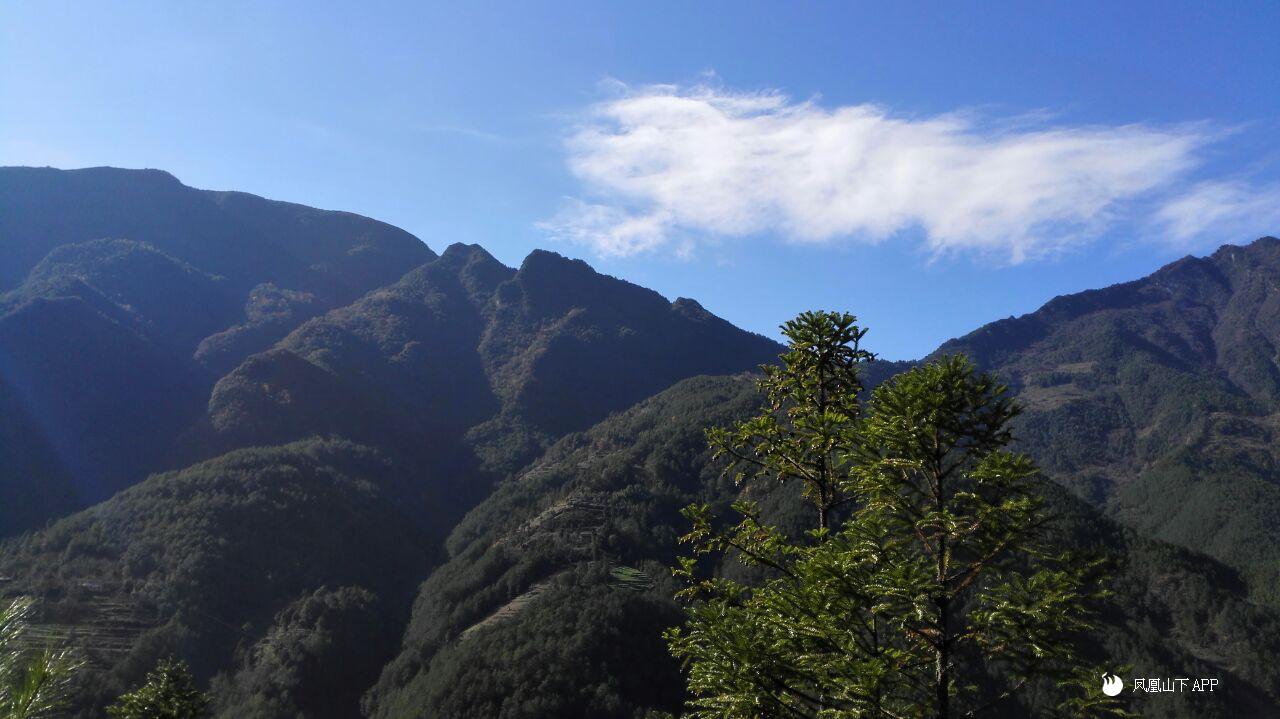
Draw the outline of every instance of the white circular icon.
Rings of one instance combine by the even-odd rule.
[[[1104,673],[1102,676],[1103,679],[1102,688],[1103,693],[1108,696],[1116,696],[1122,692],[1124,687],[1123,681],[1118,675]]]

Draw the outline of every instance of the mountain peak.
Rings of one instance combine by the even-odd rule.
[[[48,166],[41,167],[29,166],[0,166],[0,177],[28,182],[59,177],[69,177],[80,181],[99,182],[109,181],[118,182],[124,181],[141,184],[182,186],[181,181],[169,172],[153,168],[123,168],[108,166],[102,166],[65,170]]]
[[[503,264],[478,244],[455,243],[448,246],[438,261],[440,267],[447,267],[456,272],[461,283],[473,297],[488,296],[502,283],[510,279],[516,271]]]
[[[672,303],[674,308],[685,309],[693,311],[697,311],[706,312],[705,308],[695,299],[683,297],[679,297]]]
[[[596,275],[595,270],[587,263],[580,259],[571,259],[553,251],[539,249],[535,249],[526,256],[519,269],[521,275],[550,273],[561,274],[567,273]]]
[[[462,261],[464,262],[473,258],[478,257],[493,259],[491,255],[481,246],[477,244],[472,244],[456,242],[449,245],[440,256],[442,260],[447,258],[455,262]]]
[[[513,286],[506,292],[522,292],[525,300],[537,313],[558,315],[574,307],[590,306],[624,315],[644,314],[660,310],[666,312],[670,303],[657,292],[609,275],[599,273],[583,260],[568,258],[555,252],[539,249],[530,253],[512,279],[519,289]]]
[[[1254,262],[1270,265],[1280,265],[1280,240],[1273,236],[1263,236],[1247,244],[1241,245],[1226,244],[1221,246],[1211,255],[1204,259],[1220,264],[1233,264],[1245,258]]]
[[[678,314],[697,321],[717,320],[724,321],[709,311],[697,301],[691,298],[679,297],[671,305],[673,311]]]

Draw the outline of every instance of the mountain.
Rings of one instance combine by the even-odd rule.
[[[1243,247],[1225,246],[1207,258],[1183,258],[1140,280],[1055,299],[1031,315],[996,322],[942,346],[938,353],[963,352],[1013,385],[1026,411],[1018,429],[1025,448],[1055,478],[1124,524],[1151,536],[1208,554],[1242,572],[1257,599],[1280,607],[1280,336],[1280,240],[1268,236]]]
[[[725,507],[744,491],[725,480],[706,450],[703,431],[755,411],[752,369],[777,357],[778,344],[734,327],[689,299],[673,300],[540,249],[510,268],[475,245],[452,244],[439,255],[407,233],[374,220],[232,193],[195,190],[159,171],[0,168],[0,538],[0,596],[37,595],[41,636],[73,640],[91,660],[77,698],[76,716],[90,717],[167,652],[183,656],[213,693],[218,717],[656,717],[683,701],[681,679],[658,634],[681,617],[669,573],[685,523],[678,509],[695,500]],[[1186,258],[1136,282],[1056,299],[1030,315],[992,323],[937,350],[967,353],[1009,382],[1025,410],[1017,427],[1022,448],[1042,464],[1066,541],[1107,549],[1115,563],[1116,591],[1096,658],[1156,676],[1218,676],[1225,690],[1209,698],[1141,697],[1147,716],[1263,716],[1280,708],[1280,498],[1277,487],[1280,241],[1266,238],[1203,258]],[[747,487],[773,519],[795,532],[804,524],[793,492]],[[867,369],[872,385],[912,364],[876,362]]]
[[[751,377],[692,378],[584,432],[565,437],[523,472],[502,485],[459,524],[447,541],[450,558],[422,586],[400,651],[365,701],[372,717],[529,718],[643,717],[679,710],[683,698],[681,674],[658,635],[681,618],[670,573],[687,523],[678,512],[692,502],[710,502],[722,515],[742,491],[722,475],[705,444],[704,430],[751,414],[758,402]],[[1148,716],[1181,717],[1263,716],[1280,705],[1280,611],[1250,602],[1246,584],[1230,569],[1213,560],[1142,536],[1102,516],[1097,510],[1050,484],[1045,488],[1069,545],[1106,547],[1115,559],[1115,598],[1099,638],[1099,660],[1111,666],[1132,665],[1141,676],[1217,676],[1230,690],[1200,701],[1179,697],[1140,697],[1135,700]],[[797,532],[806,523],[795,493],[750,484],[746,490],[776,522]],[[1026,706],[1013,708],[1008,716],[1035,715]]]
[[[0,405],[6,420],[0,424],[0,488],[39,500],[0,508],[0,536],[8,535],[104,499],[155,470],[179,466],[192,454],[179,451],[181,435],[203,416],[210,389],[221,372],[274,343],[311,315],[342,305],[436,257],[422,242],[397,228],[349,213],[327,212],[239,193],[207,192],[186,187],[166,172],[100,168],[66,171],[43,168],[0,168]]]
[[[560,439],[692,374],[746,371],[777,356],[778,344],[735,328],[688,299],[673,301],[554,253],[534,251],[519,268],[507,268],[478,246],[453,245],[438,257],[413,237],[373,221],[240,195],[192,190],[164,173],[102,170],[67,172],[17,169],[0,173],[12,188],[0,261],[12,277],[29,265],[0,303],[0,490],[19,501],[0,503],[0,533],[13,534],[65,518],[0,545],[0,593],[42,596],[46,634],[77,638],[94,659],[78,706],[91,715],[164,652],[177,652],[219,687],[219,711],[228,717],[289,711],[347,716],[395,648],[414,590],[440,556],[439,540],[498,480]]]
[[[2,168],[0,176],[0,288],[10,287],[0,298],[0,404],[11,419],[0,426],[0,487],[35,501],[0,510],[0,537],[102,500],[156,471],[176,468],[238,448],[337,434],[381,448],[408,472],[425,476],[416,502],[433,521],[448,524],[485,494],[491,481],[535,456],[547,445],[689,375],[748,369],[777,356],[777,344],[720,321],[691,300],[668,301],[656,293],[595,272],[584,263],[538,250],[517,269],[504,266],[478,246],[453,245],[439,258],[420,241],[395,227],[347,213],[322,211],[245,194],[194,190],[161,171]]]
[[[1209,258],[1185,258],[1139,281],[1055,299],[1033,314],[994,323],[942,346],[935,355],[964,351],[1009,382],[1026,411],[1017,428],[1021,444],[1067,492],[1046,488],[1077,542],[1108,547],[1118,562],[1117,595],[1100,643],[1101,657],[1113,666],[1131,663],[1142,676],[1230,676],[1231,698],[1197,702],[1167,697],[1143,697],[1146,716],[1262,716],[1280,707],[1280,677],[1272,668],[1280,650],[1276,589],[1277,512],[1274,422],[1280,242],[1265,238],[1244,247],[1224,247]],[[446,541],[450,558],[422,587],[400,654],[365,700],[371,716],[638,717],[679,708],[679,676],[661,645],[646,641],[656,628],[679,619],[665,575],[684,524],[676,510],[692,501],[713,501],[723,508],[735,495],[709,464],[701,429],[749,414],[753,404],[744,381],[689,380],[584,433],[569,436],[473,510]],[[782,524],[796,526],[785,497],[768,505]],[[870,383],[899,368],[876,365]]]
[[[419,239],[393,226],[350,213],[326,211],[262,198],[245,193],[196,190],[182,184],[170,174],[157,170],[124,170],[108,167],[66,171],[50,168],[0,167],[0,237],[4,237],[3,260],[0,264],[0,292],[17,286],[42,259],[61,246],[99,239],[126,239],[151,245],[162,252],[209,273],[224,277],[241,298],[258,283],[269,282],[295,290],[317,293],[336,305],[348,303],[372,288],[391,282],[413,267],[435,256]]]
[[[516,470],[565,433],[582,429],[683,378],[699,374],[743,371],[774,359],[780,350],[776,343],[733,327],[686,298],[671,302],[652,291],[595,272],[585,263],[542,250],[531,253],[518,270],[505,267],[478,246],[451,245],[442,256],[354,303],[305,323],[267,353],[254,356],[219,381],[210,398],[209,413],[213,428],[230,442],[277,441],[330,432],[358,438],[400,436],[411,449],[439,457],[461,451],[448,466],[455,469],[474,459],[490,472]],[[423,437],[437,446],[423,448]]]

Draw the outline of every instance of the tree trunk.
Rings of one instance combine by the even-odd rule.
[[[937,719],[949,719],[950,715],[949,706],[949,691],[951,683],[949,633],[947,611],[948,601],[940,598],[937,602],[939,614],[939,641],[935,654],[935,691],[936,695]]]

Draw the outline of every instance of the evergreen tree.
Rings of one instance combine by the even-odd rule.
[[[21,597],[0,605],[0,719],[39,719],[52,716],[67,704],[71,683],[76,671],[82,664],[69,650],[48,648],[36,650],[26,647],[34,601],[26,597]]]
[[[910,371],[876,389],[863,418],[858,414],[856,365],[862,333],[847,315],[807,313],[783,328],[792,345],[781,367],[768,372],[761,386],[771,399],[767,413],[710,436],[714,447],[757,470],[750,475],[785,481],[799,476],[819,517],[814,529],[801,538],[790,537],[764,520],[753,503],[736,503],[741,522],[722,530],[706,505],[688,508],[695,556],[726,553],[765,570],[767,578],[757,586],[702,575],[695,558],[683,558],[677,572],[690,580],[688,623],[667,633],[673,652],[687,664],[694,717],[938,718],[1027,713],[1077,715],[1124,712],[1097,691],[1100,681],[1080,652],[1080,641],[1091,629],[1090,608],[1106,594],[1097,585],[1098,563],[1053,550],[1051,522],[1037,489],[1037,469],[1027,457],[1007,451],[1016,410],[1003,386],[961,357],[948,357]],[[1053,699],[1031,701],[1032,689]],[[831,513],[846,504],[842,522]]]
[[[802,481],[805,496],[815,507],[819,528],[827,528],[831,512],[846,502],[840,481],[847,475],[847,438],[860,412],[859,397],[863,387],[859,375],[860,366],[875,357],[859,347],[865,332],[852,314],[812,311],[803,313],[780,327],[789,342],[788,351],[780,357],[780,365],[764,365],[759,390],[768,399],[761,413],[730,428],[711,428],[707,434],[717,457],[729,457],[740,481],[753,477],[765,477],[779,482]]]
[[[205,716],[210,700],[209,696],[197,689],[189,668],[185,663],[172,657],[162,660],[148,675],[144,684],[134,691],[124,694],[107,710],[109,716],[118,719],[195,719]]]
[[[1020,411],[1008,396],[1008,388],[961,356],[949,356],[911,370],[877,388],[852,449],[856,458],[849,484],[860,505],[850,524],[883,537],[876,569],[877,612],[886,614],[893,645],[929,661],[905,665],[896,687],[913,707],[928,706],[923,716],[946,717],[966,716],[999,706],[1033,683],[1060,696],[1054,708],[1064,714],[1124,713],[1099,693],[1101,671],[1092,669],[1082,654],[1082,641],[1093,628],[1092,611],[1108,593],[1100,587],[1101,562],[1055,547],[1051,520],[1038,487],[1039,471],[1030,458],[1007,449],[1013,438],[1010,423]]]

